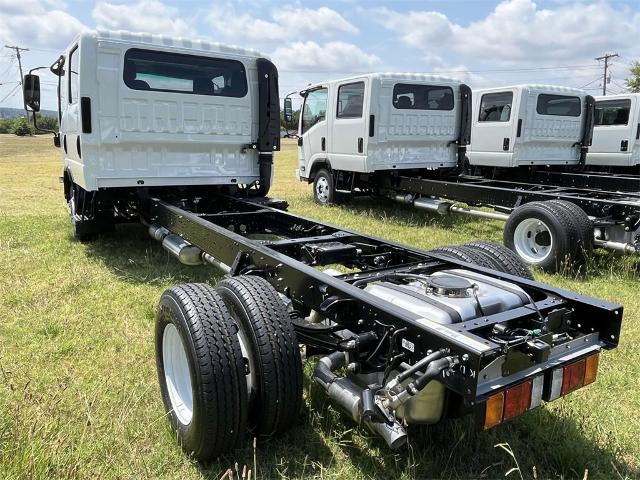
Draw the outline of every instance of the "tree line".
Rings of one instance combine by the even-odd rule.
[[[32,121],[28,121],[25,117],[18,117],[14,118],[0,118],[0,134],[14,134],[18,136],[25,136],[35,134],[40,134],[45,132],[39,132],[34,129]],[[40,113],[37,113],[37,123],[39,128],[49,130],[58,131],[58,122],[56,118],[41,115]]]

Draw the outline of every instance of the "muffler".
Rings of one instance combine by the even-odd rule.
[[[343,367],[346,363],[345,352],[335,352],[320,359],[314,371],[314,380],[324,388],[329,398],[358,423],[364,423],[372,432],[381,436],[391,449],[397,449],[407,442],[407,432],[398,421],[388,422],[377,421],[368,417],[363,417],[361,408],[363,389],[346,377],[339,377],[333,372],[337,369]]]
[[[204,252],[199,248],[193,245],[178,235],[172,233],[165,228],[157,225],[149,225],[148,231],[152,238],[162,243],[163,248],[176,257],[182,264],[193,266],[201,265],[206,262],[215,266],[226,273],[230,272],[230,267],[212,256]]]

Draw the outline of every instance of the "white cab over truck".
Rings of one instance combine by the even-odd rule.
[[[113,225],[116,220],[129,218],[135,214],[136,193],[141,189],[156,191],[168,188],[179,190],[213,188],[240,195],[267,194],[271,180],[273,152],[279,149],[279,115],[277,71],[274,65],[256,51],[198,41],[145,34],[100,31],[81,34],[50,68],[58,77],[60,130],[55,143],[62,148],[64,187],[77,235],[83,237]],[[25,99],[32,110],[37,111],[40,105],[39,78],[31,73],[25,77]]]
[[[468,142],[471,93],[469,87],[454,79],[423,74],[389,73],[374,73],[356,77],[319,83],[311,86],[301,93],[304,98],[299,126],[299,167],[295,173],[299,179],[314,184],[315,198],[319,203],[333,202],[334,191],[349,193],[357,187],[357,175],[393,171],[432,171],[457,168],[464,159],[464,147]]]
[[[513,86],[473,90],[473,120],[471,142],[467,153],[470,165],[507,168],[531,166],[563,166],[584,163],[587,150],[590,144],[593,125],[593,99],[582,90],[548,85],[518,85]]]
[[[640,165],[640,94],[621,94],[623,95],[600,96],[595,98],[595,124],[592,145],[587,156],[587,165],[592,166],[621,167],[636,167]]]

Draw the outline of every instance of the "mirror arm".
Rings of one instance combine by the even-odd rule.
[[[299,136],[297,132],[294,134],[290,133],[289,127],[289,123],[291,123],[286,120],[286,113],[285,116],[285,125],[286,137],[289,138],[299,138]],[[300,93],[296,91],[294,91],[289,93],[285,96],[285,100],[289,98],[292,95]],[[291,110],[292,116],[292,121],[293,119],[293,106]]]

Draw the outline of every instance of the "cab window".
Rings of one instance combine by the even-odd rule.
[[[627,125],[628,123],[631,105],[631,99],[620,99],[616,100],[597,101],[595,107],[595,126]]]
[[[537,113],[541,115],[562,116],[566,116],[579,117],[581,113],[581,100],[579,97],[571,96],[548,94],[539,94],[537,101]]]
[[[340,86],[338,90],[337,113],[336,118],[361,118],[363,113],[363,108],[365,84],[364,82],[358,82],[354,83],[346,84]]]
[[[78,92],[79,84],[78,86],[79,70],[79,51],[77,46],[71,51],[69,59],[68,78],[69,76],[68,85],[68,102],[71,104],[77,103],[78,99]]]
[[[440,110],[449,111],[454,109],[454,95],[452,87],[414,84],[399,84],[394,85],[392,102],[394,107],[398,109],[429,110]]]
[[[125,53],[124,70],[124,82],[131,89],[191,94],[241,98],[247,94],[248,90],[247,80],[244,66],[240,61],[167,52],[138,49],[130,49]]]
[[[304,103],[302,115],[302,129],[301,133],[303,134],[316,124],[325,120],[326,118],[328,91],[327,93],[327,88],[318,88],[307,93]]]
[[[513,99],[513,92],[500,92],[496,93],[490,93],[482,95],[478,122],[509,122]]]

